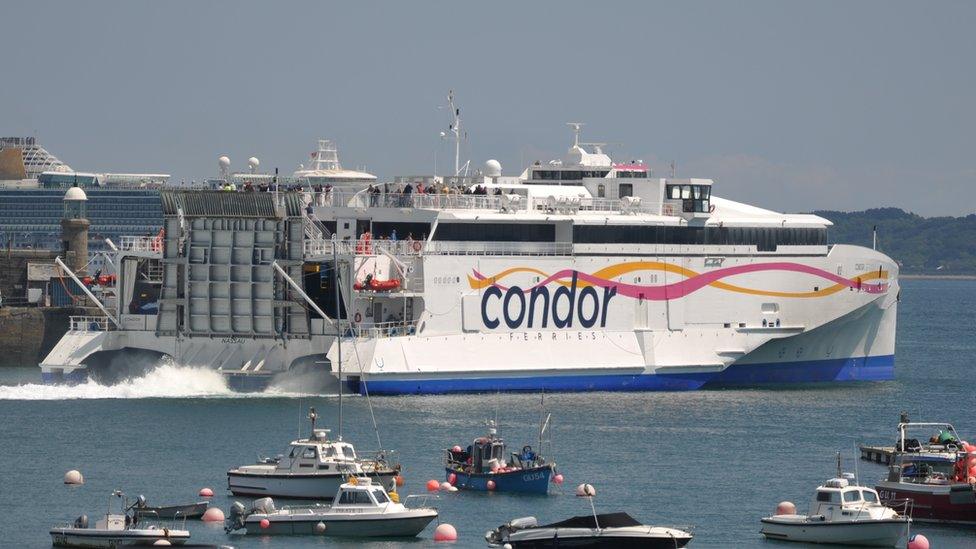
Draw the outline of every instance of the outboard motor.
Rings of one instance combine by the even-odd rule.
[[[246,509],[244,505],[238,501],[235,501],[230,508],[229,524],[225,526],[225,530],[227,533],[244,528],[247,515]]]
[[[89,520],[87,515],[82,515],[75,519],[73,524],[74,528],[83,529],[87,529],[89,526]]]
[[[275,512],[275,506],[272,498],[268,497],[264,497],[253,501],[252,504],[250,514],[257,513],[270,514]]]

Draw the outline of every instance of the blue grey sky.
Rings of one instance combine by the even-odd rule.
[[[228,154],[240,170],[250,155],[288,174],[307,159],[319,136],[337,139],[345,166],[365,165],[380,177],[433,171],[435,152],[441,172],[453,161],[451,147],[437,135],[449,123],[443,106],[448,89],[455,88],[469,135],[466,154],[475,166],[496,157],[510,175],[532,160],[560,156],[570,141],[567,121],[583,121],[585,139],[611,142],[610,151],[617,160],[644,159],[661,175],[673,159],[681,176],[712,177],[718,195],[787,211],[897,206],[926,215],[961,215],[975,212],[976,93],[976,3],[970,2],[590,2],[67,2],[5,1],[0,12],[0,40],[4,51],[0,89],[0,134],[35,135],[54,153],[78,170],[171,172],[175,180],[200,180],[215,173],[217,155]]]

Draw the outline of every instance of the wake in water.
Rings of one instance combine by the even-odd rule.
[[[283,387],[273,386],[261,393],[237,393],[228,387],[224,378],[219,372],[206,368],[180,366],[170,363],[163,362],[143,375],[111,384],[104,384],[91,380],[75,385],[24,384],[12,386],[0,386],[0,400],[58,400],[81,399],[130,399],[153,398],[235,398],[312,396],[307,393],[297,392],[294,386]]]

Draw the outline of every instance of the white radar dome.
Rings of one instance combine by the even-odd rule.
[[[251,169],[255,170],[260,166],[260,162],[258,158],[254,157],[250,157],[248,160],[248,164]]]
[[[485,164],[485,174],[490,177],[497,177],[501,176],[502,171],[502,167],[499,161],[493,159],[489,159]]]
[[[218,157],[218,165],[222,168],[226,169],[230,167],[231,162],[229,157],[225,155]]]
[[[79,187],[71,187],[65,194],[63,200],[68,201],[87,201],[87,196],[83,189]]]

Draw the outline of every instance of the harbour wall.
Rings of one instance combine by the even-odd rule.
[[[0,367],[25,366],[37,366],[67,331],[69,324],[69,316],[81,313],[77,309],[68,307],[63,308],[10,307],[0,307]]]

